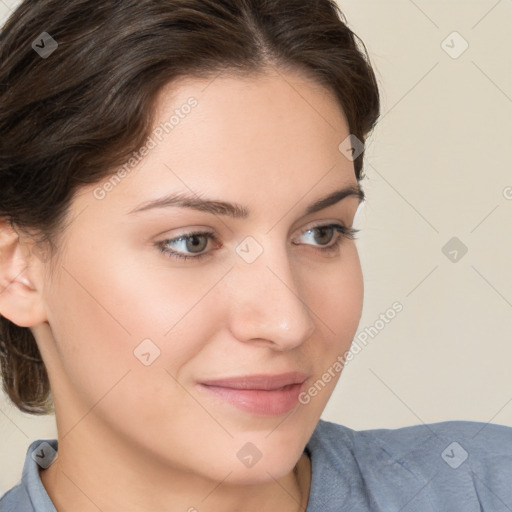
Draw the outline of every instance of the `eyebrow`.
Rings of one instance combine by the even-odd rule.
[[[158,208],[177,207],[188,208],[217,215],[229,216],[235,218],[247,218],[250,214],[250,210],[237,203],[232,203],[216,200],[202,198],[198,196],[192,196],[182,193],[176,193],[142,203],[127,213],[131,214]],[[324,197],[319,199],[306,208],[304,215],[308,215],[324,209],[335,204],[348,197],[357,197],[360,203],[365,200],[365,196],[364,192],[359,185],[351,185],[335,191]]]

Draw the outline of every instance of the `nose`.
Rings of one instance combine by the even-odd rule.
[[[298,273],[291,265],[285,250],[270,250],[266,247],[260,256],[250,264],[238,256],[235,267],[230,273],[230,296],[232,303],[230,320],[231,332],[239,341],[256,342],[269,345],[276,350],[286,351],[297,347],[310,337],[314,330],[313,313],[303,299]]]

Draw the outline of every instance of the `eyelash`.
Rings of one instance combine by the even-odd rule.
[[[159,250],[168,257],[183,260],[198,260],[210,255],[210,252],[204,252],[194,256],[184,255],[176,251],[170,250],[166,247],[168,243],[190,238],[194,236],[205,236],[210,240],[212,240],[218,243],[217,237],[212,232],[198,232],[185,233],[175,238],[164,240],[156,243]],[[341,224],[333,224],[321,225],[312,227],[305,230],[304,233],[318,229],[326,229],[333,228],[337,233],[336,239],[332,245],[326,246],[318,246],[320,247],[319,251],[326,254],[334,253],[339,247],[343,239],[355,240],[359,229],[349,228]]]

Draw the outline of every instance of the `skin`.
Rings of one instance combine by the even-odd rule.
[[[343,237],[338,251],[322,254],[322,246],[332,245],[338,234],[307,233],[307,229],[335,222],[351,227],[360,199],[353,195],[319,212],[304,216],[305,207],[339,188],[357,184],[353,164],[337,148],[350,132],[340,106],[329,92],[296,71],[275,71],[256,77],[221,76],[213,80],[188,78],[162,90],[158,99],[156,124],[165,120],[192,95],[199,103],[103,200],[92,195],[98,185],[81,188],[71,204],[71,223],[66,229],[55,274],[50,281],[43,261],[24,248],[30,244],[2,229],[5,251],[1,279],[10,283],[0,300],[0,312],[15,323],[32,328],[49,373],[55,405],[60,455],[48,469],[40,470],[42,482],[59,512],[180,510],[187,511],[294,511],[306,508],[311,482],[311,465],[304,449],[339,378],[339,373],[306,405],[298,404],[291,412],[276,416],[254,415],[199,391],[195,383],[201,379],[296,370],[307,372],[306,390],[349,348],[362,314],[363,282],[356,242]],[[239,203],[252,212],[244,220],[176,207],[127,214],[139,204],[172,192],[192,192],[205,197]],[[175,260],[161,253],[155,243],[198,229],[215,232],[221,244],[200,240],[202,250],[212,255],[201,260]],[[234,249],[249,235],[263,247],[263,253],[251,264],[243,260]],[[160,349],[160,356],[145,367],[132,351],[147,337]],[[250,469],[240,462],[236,453],[249,441],[263,454]],[[193,246],[175,242],[170,248],[193,255]]]

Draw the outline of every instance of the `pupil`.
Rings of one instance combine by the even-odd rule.
[[[198,244],[198,239],[199,241],[200,237],[201,236],[195,235],[192,236],[188,239],[193,241],[192,245],[193,247],[191,248],[197,248]],[[202,248],[199,248],[201,249],[197,252],[200,252]],[[199,246],[201,245],[199,242]]]
[[[333,229],[329,227],[327,228],[323,227],[325,228],[318,228],[318,231],[325,234],[326,230],[328,230]],[[326,238],[328,239],[323,241],[321,240],[319,241],[322,243],[328,243],[329,241],[329,237]],[[318,242],[318,239],[317,240]]]

